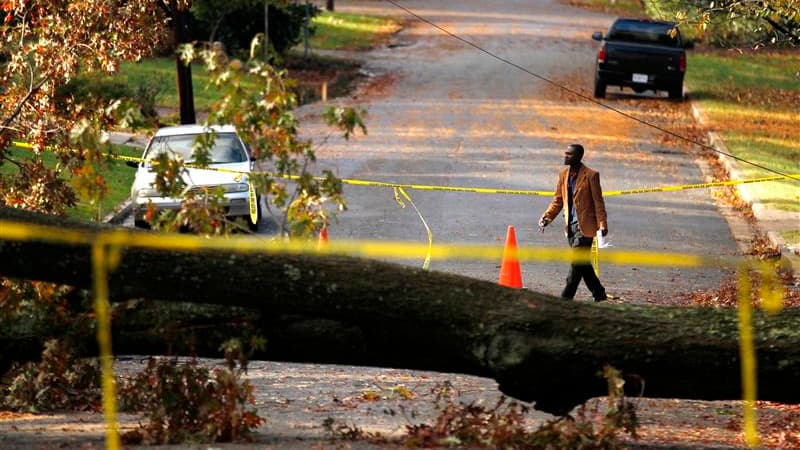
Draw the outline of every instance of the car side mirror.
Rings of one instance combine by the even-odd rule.
[[[603,40],[603,36],[602,32],[597,31],[592,34],[592,39],[597,41],[601,41]]]
[[[127,162],[126,160],[126,165],[130,167],[137,168],[139,167],[139,162],[135,161],[132,161],[128,160]]]

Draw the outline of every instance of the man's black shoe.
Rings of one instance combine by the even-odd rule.
[[[595,302],[600,302],[608,300],[607,294],[606,296],[605,294],[600,297],[594,299]]]

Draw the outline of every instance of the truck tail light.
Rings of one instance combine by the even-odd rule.
[[[606,50],[604,45],[599,48],[597,55],[597,62],[600,63],[605,63],[606,55]],[[684,62],[684,66],[685,68],[685,64]]]
[[[687,65],[686,57],[685,53],[680,54],[679,67],[680,72],[685,72]]]

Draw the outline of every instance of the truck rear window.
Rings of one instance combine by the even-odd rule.
[[[609,31],[607,40],[621,41],[646,44],[653,44],[666,46],[679,47],[679,42],[680,36],[676,29],[674,33],[675,38],[671,35],[674,25],[667,23],[639,22],[640,21],[617,21]]]

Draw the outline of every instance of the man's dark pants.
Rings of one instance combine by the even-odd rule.
[[[575,294],[582,278],[591,292],[595,301],[601,301],[607,298],[605,290],[598,278],[591,264],[587,262],[572,263],[566,279],[566,285],[560,296],[567,299],[573,299]],[[568,232],[568,239],[570,246],[574,248],[583,247],[591,248],[593,241],[593,237],[584,237],[578,228],[578,224],[572,223]]]

